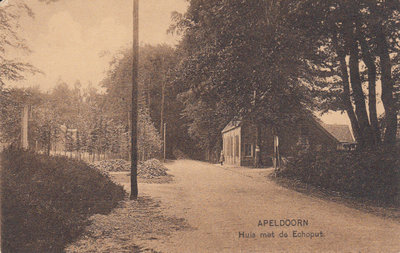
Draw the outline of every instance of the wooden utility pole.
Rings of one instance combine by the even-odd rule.
[[[138,91],[138,78],[139,56],[139,16],[138,12],[139,4],[139,0],[133,0],[133,49],[132,90],[131,125],[131,192],[130,199],[132,200],[137,199],[138,194],[137,173],[137,164],[138,166],[137,155],[138,151],[137,146],[137,119]]]
[[[165,163],[166,160],[166,123],[164,123],[163,140],[163,159]]]
[[[254,167],[257,168],[261,167],[261,159],[260,154],[261,156],[260,143],[260,134],[261,130],[259,124],[258,115],[254,115],[254,122],[256,130],[255,135],[255,143],[254,162]],[[253,106],[255,110],[257,105],[256,102],[257,93],[255,89],[253,92]]]
[[[29,109],[28,105],[24,105],[22,112],[21,119],[21,147],[24,149],[28,149],[28,124],[29,118],[28,120],[29,114],[28,116],[29,110]]]
[[[280,162],[279,145],[279,139],[278,135],[274,135],[274,153],[273,164],[275,171],[279,169],[280,167]]]
[[[160,118],[160,135],[163,136],[164,119],[165,109],[165,95],[166,83],[166,79],[167,73],[164,71],[162,72],[164,76],[162,78],[161,95],[161,99]],[[161,63],[161,68],[165,68],[165,60],[164,56],[162,56]]]
[[[164,81],[162,85],[161,96],[161,102],[160,119],[160,134],[163,135],[164,119],[164,113],[165,107],[164,109],[165,99],[165,83]]]

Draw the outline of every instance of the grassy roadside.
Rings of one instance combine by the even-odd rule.
[[[112,182],[110,178],[81,161],[64,157],[52,157],[14,149],[7,149],[1,155],[1,175],[2,231],[2,252],[62,252],[65,245],[77,238],[88,224],[88,217],[94,214],[108,214],[124,197],[125,193],[122,187]]]

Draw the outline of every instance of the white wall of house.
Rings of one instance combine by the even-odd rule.
[[[223,134],[223,147],[225,160],[225,164],[236,165],[240,166],[241,150],[241,127],[237,127],[237,128],[232,129],[224,133]]]

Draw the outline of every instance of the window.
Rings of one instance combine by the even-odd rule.
[[[309,144],[309,140],[307,136],[302,135],[298,137],[298,143],[296,144],[301,145],[307,145]]]
[[[251,144],[245,144],[244,147],[244,155],[247,157],[252,157],[253,155],[253,145]]]

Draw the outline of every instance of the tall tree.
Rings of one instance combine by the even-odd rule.
[[[180,82],[186,84],[186,93],[190,95],[190,99],[186,101],[186,114],[190,115],[190,110],[206,109],[203,114],[221,124],[226,124],[227,119],[246,117],[252,119],[257,126],[268,123],[277,129],[287,120],[292,120],[295,115],[295,108],[299,108],[301,104],[310,106],[299,76],[302,71],[301,58],[295,53],[302,43],[295,40],[296,34],[290,32],[291,28],[285,25],[284,19],[288,14],[288,9],[284,1],[210,1],[192,0],[186,13],[182,15],[175,13],[174,17],[176,22],[170,30],[183,33],[183,39],[178,48],[185,54],[180,66]],[[213,124],[208,130],[216,134],[222,130],[221,126],[215,128]],[[216,118],[215,115],[220,115],[224,118]],[[193,126],[200,126],[204,124],[194,124]],[[216,138],[213,133],[210,138]],[[202,132],[199,127],[198,132]]]
[[[395,95],[396,84],[392,74],[393,63],[399,52],[398,40],[399,30],[399,6],[398,1],[369,1],[365,0],[351,1],[334,0],[330,1],[311,1],[293,2],[290,4],[291,14],[289,20],[295,31],[303,37],[309,39],[304,41],[304,50],[300,51],[307,63],[312,66],[314,71],[309,72],[312,86],[319,91],[318,96],[324,103],[325,108],[332,109],[346,110],[350,120],[360,148],[374,148],[382,142],[380,131],[384,133],[383,141],[384,146],[390,148],[394,146],[397,126],[397,113]],[[385,110],[385,129],[379,129],[378,125],[376,85],[379,81],[382,86],[381,100]],[[364,80],[362,72],[362,68],[366,68],[368,84],[364,89],[363,84]],[[368,98],[368,111],[366,110],[366,98]]]
[[[167,156],[172,158],[174,150],[194,147],[189,142],[186,132],[185,122],[182,121],[180,113],[182,109],[182,103],[176,99],[177,94],[181,91],[181,85],[174,82],[178,74],[176,68],[179,58],[179,54],[170,46],[164,44],[160,45],[145,45],[140,47],[139,75],[138,94],[139,111],[148,111],[152,123],[158,131],[159,136],[163,136],[162,127],[164,121],[168,126],[168,130],[166,134],[167,140]],[[115,119],[122,124],[127,125],[128,116],[126,112],[130,110],[131,97],[128,91],[130,84],[131,76],[130,72],[132,61],[132,51],[128,49],[120,52],[111,63],[110,69],[106,78],[102,83],[103,87],[106,88],[106,96],[107,112]],[[189,143],[185,148],[179,147],[180,143]]]

